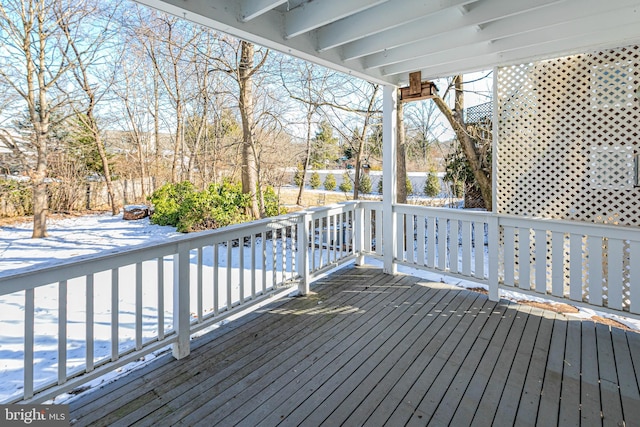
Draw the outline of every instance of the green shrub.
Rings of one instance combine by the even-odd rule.
[[[412,183],[411,182],[409,178],[407,177],[405,182],[407,195],[409,195],[413,193]],[[377,190],[380,195],[384,194],[383,193],[383,179],[381,176],[377,184]]]
[[[19,216],[29,215],[33,215],[32,202],[33,200],[32,185],[31,181],[19,181],[11,179],[4,180],[0,180],[0,199],[4,200],[8,207],[13,211],[11,214]]]
[[[318,173],[319,172],[314,171],[311,175],[309,180],[309,184],[312,189],[317,189],[320,187],[321,183],[320,177]]]
[[[211,184],[206,191],[191,193],[180,206],[179,213],[179,220],[177,226],[177,232],[189,232],[213,229],[251,220],[245,212],[249,202],[249,196],[242,193],[242,189],[239,183],[235,184],[226,180],[221,184]]]
[[[429,197],[435,197],[439,195],[441,191],[439,179],[435,171],[431,171],[427,174],[427,178],[425,182],[424,189],[424,194]]]
[[[151,222],[158,225],[162,225],[177,226],[179,219],[179,210],[181,205],[195,190],[192,184],[187,181],[175,184],[169,183],[164,185],[155,191],[149,198],[154,207],[154,212],[151,218]]]
[[[191,183],[187,181],[177,184],[167,184],[154,192],[150,198],[154,206],[154,213],[151,218],[152,222],[159,225],[172,225],[180,232],[190,232],[217,228],[250,220],[249,216],[245,214],[249,201],[249,197],[242,193],[241,185],[226,180],[221,184],[211,184],[205,191],[196,191]]]
[[[336,187],[336,182],[335,178],[333,174],[329,173],[326,177],[324,181],[324,186],[325,190],[329,191],[333,191]]]
[[[303,165],[298,165],[297,171],[295,172],[294,177],[294,184],[299,187],[302,184],[304,176],[303,177],[304,173],[302,166]]]
[[[340,191],[341,191],[345,193],[351,192],[353,188],[352,184],[351,179],[348,173],[344,173],[343,176],[343,180],[339,187]]]
[[[268,185],[263,192],[263,197],[265,205],[265,216],[275,216],[286,213],[286,208],[280,206],[278,197],[273,187]]]
[[[370,194],[372,191],[372,185],[371,180],[369,175],[363,173],[360,177],[359,189],[360,193],[365,194]]]

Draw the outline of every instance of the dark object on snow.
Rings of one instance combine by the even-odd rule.
[[[149,207],[142,205],[125,205],[123,212],[123,220],[136,220],[144,218],[150,216]]]

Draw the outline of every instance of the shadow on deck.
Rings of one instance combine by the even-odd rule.
[[[480,425],[625,425],[640,421],[640,397],[636,367],[640,367],[640,335],[588,321],[569,320],[561,314],[503,301],[494,303],[481,294],[404,275],[389,276],[374,268],[349,266],[314,283],[312,295],[277,302],[194,340],[191,356],[178,362],[168,354],[155,360],[147,366],[101,388],[78,397],[69,405],[74,425],[194,425],[295,426],[414,425],[455,426]]]

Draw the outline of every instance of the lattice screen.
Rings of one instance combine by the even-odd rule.
[[[497,72],[498,109],[497,184],[498,213],[624,225],[640,226],[640,188],[635,187],[634,155],[640,153],[640,77],[640,47],[632,46],[605,51],[501,68]],[[569,241],[565,236],[565,285],[569,282],[568,259]],[[583,299],[589,296],[589,276],[583,276]],[[629,272],[623,275],[623,291],[629,295]],[[606,238],[603,244],[603,270],[607,276]],[[537,254],[533,240],[528,263],[533,263]],[[520,273],[519,265],[524,260],[516,260],[516,279]],[[607,284],[603,282],[605,306],[607,297]],[[547,249],[545,256],[550,267],[551,255]],[[628,271],[629,259],[625,256],[624,266]],[[628,310],[628,298],[623,303]],[[586,241],[582,250],[587,252]]]
[[[634,46],[595,53],[500,68],[498,72],[498,111],[497,188],[498,212],[510,214],[628,225],[640,225],[640,188],[634,187],[634,173],[633,156],[640,152],[640,103],[636,96],[636,90],[640,84],[640,47]]]

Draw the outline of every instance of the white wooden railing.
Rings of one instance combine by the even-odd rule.
[[[446,273],[450,275],[488,284],[490,297],[497,298],[499,289],[512,290],[550,299],[590,306],[624,315],[640,314],[640,229],[636,228],[572,221],[517,217],[484,212],[402,205],[395,205],[397,242],[394,262],[403,265]],[[363,253],[381,257],[384,246],[381,242],[382,229],[386,223],[382,219],[382,204],[378,202],[360,202],[365,213]]]
[[[73,389],[112,370],[171,344],[174,356],[179,359],[189,355],[191,335],[294,286],[307,293],[310,280],[324,271],[354,258],[353,228],[357,203],[345,203],[214,230],[180,236],[163,243],[154,243],[50,266],[0,274],[0,298],[14,300],[24,305],[23,379],[20,394],[5,399],[3,403],[22,401],[41,402]],[[38,312],[53,300],[55,305],[47,313],[54,313],[57,332],[41,331]],[[42,360],[41,353],[55,344],[55,360]],[[103,328],[109,328],[105,341]],[[41,372],[54,372],[44,377]]]
[[[390,222],[383,216],[382,203],[361,201],[317,208],[222,229],[180,236],[167,241],[66,262],[50,267],[25,269],[15,273],[0,273],[0,298],[20,299],[24,307],[23,381],[20,393],[2,403],[22,401],[40,402],[77,387],[114,369],[171,344],[174,357],[182,358],[189,354],[191,334],[212,326],[230,316],[296,286],[299,292],[306,293],[313,278],[331,268],[356,258],[361,263],[365,255],[383,259],[385,249],[396,247],[393,263],[429,270],[488,284],[490,298],[498,299],[499,289],[515,290],[557,300],[567,300],[625,314],[640,314],[640,229],[576,222],[513,217],[483,212],[401,205],[394,205],[396,245],[384,245],[383,229]],[[52,337],[39,331],[38,308],[55,301],[56,330]],[[38,354],[52,339],[57,349],[55,361],[42,361]],[[97,338],[97,329],[108,328],[108,340]],[[53,377],[42,378],[37,373],[54,370]],[[46,370],[33,368],[40,363],[50,363]],[[75,347],[81,348],[82,354],[72,353]],[[83,325],[78,336],[77,324]]]

